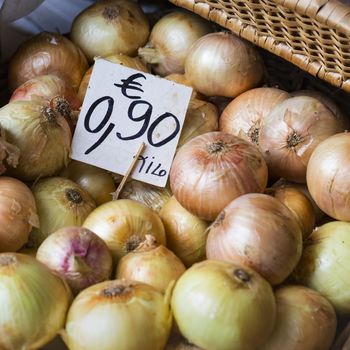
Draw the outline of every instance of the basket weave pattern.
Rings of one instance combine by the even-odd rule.
[[[233,0],[169,0],[174,4],[188,9],[230,30],[238,35],[271,52],[291,62],[309,73],[338,87],[350,93],[350,1],[346,4],[337,0],[330,1],[324,0],[250,0],[241,1]]]

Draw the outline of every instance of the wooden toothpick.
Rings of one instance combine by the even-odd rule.
[[[119,198],[120,193],[121,193],[126,182],[133,170],[135,166],[139,159],[138,160],[139,157],[143,152],[145,148],[145,144],[146,143],[142,142],[135,156],[126,173],[119,185],[114,195],[113,194],[113,199],[116,200]]]

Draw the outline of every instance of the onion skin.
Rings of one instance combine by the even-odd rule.
[[[220,132],[212,132],[195,137],[183,146],[176,155],[170,171],[170,183],[173,194],[182,206],[190,212],[202,219],[210,221],[215,219],[228,203],[240,195],[251,192],[263,192],[267,183],[267,167],[261,154],[255,147],[246,141],[236,136]]]
[[[261,130],[259,140],[259,147],[264,156],[269,168],[269,173],[271,177],[283,177],[291,181],[302,183],[306,183],[306,171],[310,156],[318,144],[330,136],[343,131],[347,128],[347,122],[343,119],[337,117],[324,105],[316,99],[311,97],[300,96],[291,98],[281,102],[264,120]]]
[[[207,258],[227,261],[248,266],[256,271],[273,285],[277,285],[286,279],[292,272],[300,259],[302,251],[302,234],[298,223],[289,209],[277,199],[265,194],[257,194],[253,193],[240,196],[231,202],[220,214],[210,228],[206,248]]]
[[[346,221],[350,221],[350,196],[349,189],[350,183],[348,174],[350,170],[350,156],[349,152],[350,142],[350,134],[346,132],[335,135],[327,139],[318,145],[311,156],[307,170],[307,185],[311,195],[320,209],[329,216],[337,220]]]
[[[337,322],[335,311],[329,301],[314,290],[301,286],[286,286],[279,289],[275,292],[277,307],[277,317],[274,330],[268,341],[262,346],[261,350],[296,350],[328,350],[331,346],[336,332]]]
[[[93,61],[94,57],[100,56],[105,57],[113,54],[120,53],[132,56],[137,54],[137,49],[145,44],[148,38],[150,30],[148,20],[141,8],[138,4],[132,1],[116,0],[103,0],[93,4],[84,10],[74,19],[71,30],[70,35],[73,42],[80,47],[90,61]]]
[[[207,260],[194,265],[183,274],[176,284],[173,292],[171,304],[175,320],[182,334],[192,343],[204,349],[219,350],[258,349],[267,339],[271,333],[275,323],[276,309],[275,299],[271,286],[253,270],[242,266],[221,261]]]
[[[60,275],[67,282],[74,294],[78,294],[82,290],[92,285],[109,279],[112,272],[112,257],[107,246],[104,241],[91,231],[85,228],[79,227],[65,227],[53,233],[45,239],[38,249],[36,256],[38,260]]]
[[[115,350],[117,344],[118,350],[163,350],[171,329],[172,317],[169,305],[169,292],[164,296],[152,287],[143,283],[125,280],[115,280],[100,283],[90,287],[81,292],[74,301],[68,313],[65,331],[62,337],[70,350],[94,350],[98,349]]]
[[[51,272],[45,265],[39,262],[35,258],[23,254],[13,253],[2,253],[0,256],[0,288],[1,292],[2,308],[0,320],[0,348],[8,350],[29,349],[39,349],[52,340],[64,325],[66,315],[71,299],[71,294],[69,289],[65,282],[59,277]]]
[[[38,34],[21,44],[11,59],[9,66],[9,86],[12,91],[27,81],[39,75],[53,74],[62,78],[75,89],[78,89],[80,81],[88,67],[86,58],[80,49],[73,44],[70,40],[57,33],[42,32]]]
[[[165,79],[173,81],[179,84],[187,86],[192,88],[191,100],[194,99],[204,100],[205,99],[204,96],[195,90],[193,88],[188,80],[184,74],[174,73],[172,74],[170,74],[164,77]]]
[[[195,263],[204,260],[206,257],[206,244],[208,223],[193,215],[181,206],[174,196],[172,196],[159,213],[165,228],[168,248],[174,252],[183,262],[188,267],[192,266]]]
[[[111,251],[115,262],[123,256],[137,247],[147,234],[152,235],[159,244],[166,245],[166,239],[164,227],[159,216],[145,205],[132,200],[124,199],[112,201],[103,204],[91,212],[85,220],[82,226],[88,228],[104,240]]]
[[[347,264],[350,254],[350,223],[338,221],[334,221],[323,225],[314,230],[305,243],[302,257],[293,275],[297,282],[317,291],[330,301],[337,312],[346,315],[350,315],[350,297],[349,293],[350,287],[350,282]]]
[[[220,117],[220,121],[219,130],[228,133],[238,136],[250,142],[255,145],[259,145],[259,136],[261,125],[264,119],[273,109],[277,105],[288,98],[289,94],[286,92],[276,88],[262,87],[249,90],[239,95],[226,106]]]
[[[174,73],[184,73],[185,60],[191,47],[199,38],[212,31],[212,27],[210,23],[197,15],[187,12],[176,10],[161,17],[153,27],[146,46],[138,49],[138,55],[146,62],[150,64],[154,73],[161,76],[165,76]]]
[[[20,152],[19,148],[6,141],[6,137],[5,132],[0,126],[0,175],[1,175],[6,172],[7,165],[9,165],[15,168],[18,164],[20,153]]]
[[[7,174],[18,178],[24,181],[33,181],[40,177],[45,177],[55,175],[67,164],[69,155],[72,135],[69,125],[65,119],[59,114],[55,112],[50,108],[38,103],[31,101],[16,101],[8,104],[0,109],[0,125],[5,130],[8,141],[19,148],[20,154],[19,163],[15,168],[10,166],[8,168]]]
[[[202,37],[192,45],[185,62],[185,75],[195,89],[206,96],[214,96],[235,97],[244,92],[257,86],[261,82],[263,71],[263,66],[261,58],[253,45],[228,32],[217,32],[208,34]]]
[[[29,188],[22,182],[14,178],[2,176],[0,178],[0,252],[9,252],[19,250],[27,241],[32,227],[39,227],[39,222],[35,200],[33,195]]]

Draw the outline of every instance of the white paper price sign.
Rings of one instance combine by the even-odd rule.
[[[132,178],[162,187],[166,185],[168,176],[185,117],[192,89],[167,80],[101,59],[95,62],[89,85],[79,117],[72,143],[72,149],[71,158],[103,168],[120,174],[125,175],[142,142],[147,146],[141,155],[131,175]]]

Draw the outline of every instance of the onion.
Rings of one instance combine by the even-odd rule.
[[[114,181],[111,175],[105,170],[86,163],[81,162],[72,160],[64,170],[59,175],[63,177],[66,177],[75,182],[83,189],[88,192],[97,205],[99,205],[111,200],[112,200],[112,194],[116,189]]]
[[[117,0],[103,0],[93,4],[84,10],[74,19],[70,34],[72,41],[77,44],[91,61],[97,56],[104,57],[118,53],[122,53],[128,55],[136,55],[137,49],[146,43],[149,35],[149,25],[148,20],[139,5],[133,1]]]
[[[91,212],[84,221],[83,226],[91,230],[104,240],[111,251],[115,261],[119,259],[137,247],[147,234],[153,235],[159,244],[166,245],[166,238],[163,225],[157,213],[152,210],[143,204],[132,200],[124,199],[112,201],[103,204]]]
[[[77,89],[84,73],[88,67],[86,58],[79,48],[74,45],[69,39],[57,33],[43,32],[32,37],[20,45],[11,59],[9,66],[9,86],[12,91],[25,82],[39,75],[54,74],[64,79],[68,84]]]
[[[146,46],[138,49],[138,55],[146,62],[151,65],[154,73],[163,76],[173,73],[184,73],[185,60],[192,45],[201,37],[211,32],[212,28],[211,24],[207,21],[195,14],[178,10],[175,10],[164,16],[153,26],[148,42]]]
[[[292,213],[297,221],[301,230],[303,239],[306,239],[312,232],[315,225],[315,214],[314,209],[311,202],[307,196],[297,188],[289,187],[275,187],[269,188],[265,191],[266,194],[271,195],[279,200],[290,209]]]
[[[5,252],[16,251],[22,247],[27,241],[32,227],[38,227],[39,225],[35,200],[33,195],[29,188],[22,182],[14,178],[2,176],[0,178],[0,252]]]
[[[350,221],[350,196],[349,189],[350,183],[348,174],[350,170],[350,155],[349,151],[350,143],[350,133],[340,133],[329,138],[318,145],[311,156],[307,170],[307,185],[311,195],[321,210],[331,217],[339,220]]]
[[[38,178],[57,174],[67,163],[70,150],[71,139],[72,135],[67,121],[59,114],[53,111],[50,107],[31,101],[16,101],[8,104],[0,109],[0,126],[5,130],[8,141],[18,147],[20,151],[19,163],[15,168],[11,166],[8,167],[8,174],[12,175],[26,181],[36,180]]]
[[[19,349],[39,349],[52,340],[64,325],[66,315],[71,299],[71,295],[68,287],[62,279],[50,272],[48,268],[34,258],[23,254],[13,253],[2,253],[0,256],[0,280],[1,302],[0,333],[0,348],[12,350]]]
[[[350,281],[348,268],[349,264],[348,262],[350,254],[350,223],[338,221],[334,221],[323,225],[314,230],[305,243],[302,257],[295,272],[294,276],[298,283],[302,284],[319,292],[331,302],[337,312],[350,315]]]
[[[53,177],[40,180],[34,185],[32,189],[35,199],[38,211],[40,222],[40,229],[34,229],[31,234],[30,245],[38,246],[47,237],[54,232],[61,228],[69,226],[81,226],[87,216],[96,206],[89,194],[79,186],[71,180],[60,177]]]
[[[262,87],[246,91],[230,102],[224,110],[220,117],[220,131],[232,134],[240,137],[256,145],[259,145],[259,137],[261,125],[264,119],[273,109],[277,105],[289,97],[288,93],[282,90],[276,88]]]
[[[256,271],[269,281],[273,286],[282,282],[290,275],[300,259],[302,251],[302,237],[301,230],[291,211],[285,205],[275,198],[264,194],[257,194],[253,193],[240,196],[231,202],[220,214],[210,229],[207,240],[206,251],[208,259],[224,260],[248,266]]]
[[[255,87],[260,83],[263,73],[263,66],[262,61],[255,47],[249,43],[231,33],[225,32],[209,33],[202,37],[193,44],[187,56],[185,63],[185,74],[193,87],[200,92],[208,96],[216,96],[235,97],[247,90]]]
[[[181,332],[190,342],[202,348],[211,350],[252,349],[258,349],[265,342],[272,331],[275,323],[276,307],[275,300],[271,286],[253,270],[242,266],[221,261],[206,260],[191,267],[182,275],[176,284],[173,292],[171,304],[174,316]]]
[[[64,278],[75,295],[89,286],[109,279],[112,272],[112,258],[108,248],[104,241],[91,231],[85,228],[79,227],[66,227],[58,230],[45,239],[38,249],[36,258]]]
[[[115,54],[104,58],[105,60],[131,68],[144,72],[149,72],[149,71],[143,62],[137,57],[132,57],[119,53],[121,54]],[[91,66],[86,72],[81,81],[78,92],[79,101],[83,101],[87,90],[92,72],[94,66]]]
[[[173,73],[166,76],[165,75],[165,79],[173,81],[179,84],[187,86],[192,88],[191,101],[193,99],[199,99],[203,100],[204,98],[204,96],[195,90],[192,87],[185,75],[184,74],[174,73]]]
[[[15,168],[18,164],[20,153],[20,152],[19,148],[6,141],[6,137],[5,132],[0,126],[0,175],[4,173],[6,170],[6,166],[7,164]]]
[[[183,207],[193,214],[205,220],[214,220],[223,208],[235,198],[245,193],[254,192],[263,192],[267,182],[267,168],[264,159],[257,149],[246,141],[236,136],[220,132],[211,132],[194,138],[181,147],[174,159],[170,173],[170,183],[172,191],[176,198]]]
[[[184,124],[181,133],[177,147],[177,149],[195,137],[203,134],[208,132],[217,131],[218,129],[218,122],[219,118],[218,111],[217,107],[213,104],[208,102],[196,99],[191,99],[188,108],[186,115]]]
[[[184,265],[176,255],[168,249],[162,245],[157,245],[157,243],[153,236],[147,235],[144,240],[137,248],[121,258],[117,266],[116,279],[120,279],[133,280],[146,283],[163,293],[165,293],[170,283],[179,279],[186,269]]]
[[[169,292],[165,296],[150,286],[142,283],[125,280],[115,280],[100,283],[86,289],[79,294],[74,301],[68,313],[65,331],[63,337],[70,350],[90,350],[103,349],[134,350],[163,350],[171,329],[172,319],[169,302]]]
[[[172,195],[170,189],[167,187],[162,188],[158,187],[145,183],[136,180],[132,180],[126,183],[120,195],[120,199],[128,199],[136,201],[142,203],[157,212],[159,212]]]
[[[271,176],[284,177],[290,181],[305,183],[307,165],[312,152],[319,143],[330,136],[346,129],[346,121],[337,117],[324,105],[313,97],[293,97],[281,102],[273,110],[265,119],[260,132],[259,145],[262,152],[269,167],[269,173]]]
[[[167,240],[167,246],[181,259],[185,266],[189,267],[195,263],[204,260],[206,257],[206,244],[208,223],[193,215],[181,206],[174,196],[172,196],[159,213],[165,228]]]
[[[275,292],[277,307],[277,317],[274,330],[267,342],[262,346],[261,350],[307,350],[311,349],[324,350],[329,350],[336,332],[337,320],[335,312],[328,300],[315,291],[305,287],[299,286],[287,286],[279,289]]]

